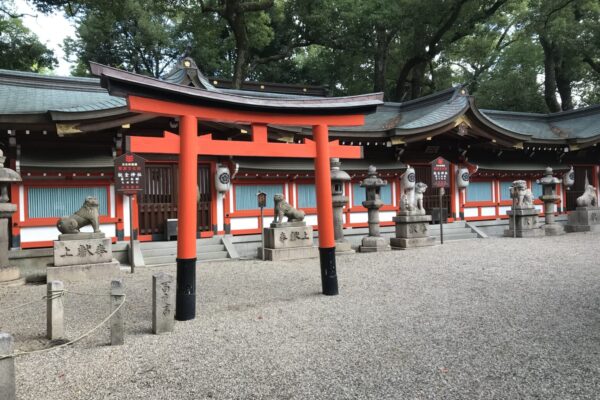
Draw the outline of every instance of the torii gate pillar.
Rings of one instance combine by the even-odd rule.
[[[179,130],[180,138],[179,164],[178,230],[177,253],[177,282],[175,319],[182,321],[195,319],[196,287],[196,262],[197,258],[196,250],[197,212],[197,134],[197,119],[193,116],[185,115],[180,118],[180,126]]]
[[[317,214],[319,230],[319,248],[321,275],[323,294],[328,295],[338,295],[338,286],[336,268],[335,245],[333,215],[330,168],[330,154],[327,125],[317,125],[313,127],[313,137],[316,143],[315,172],[315,178],[317,201]]]

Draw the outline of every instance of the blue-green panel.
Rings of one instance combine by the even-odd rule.
[[[510,187],[512,187],[512,182],[508,181],[501,181],[500,184],[500,199],[503,200],[511,200],[510,191]]]
[[[29,187],[27,192],[28,198],[28,218],[43,218],[68,216],[72,214],[81,207],[88,196],[97,197],[99,204],[99,215],[107,215],[107,187]]]
[[[352,183],[353,199],[353,206],[362,206],[362,202],[366,200],[366,188],[361,187],[359,183]],[[392,205],[392,193],[391,184],[380,187],[380,197],[384,204],[388,205]]]
[[[315,184],[297,184],[298,198],[298,208],[316,208],[317,204],[316,197]]]
[[[534,200],[536,199],[543,194],[543,186],[540,184],[533,181],[532,184],[532,188],[531,188]]]
[[[235,207],[236,211],[251,210],[255,210],[259,209],[257,203],[257,193],[260,191],[266,193],[267,201],[266,208],[274,208],[273,198],[275,194],[284,194],[283,190],[284,188],[282,184],[266,184],[262,185],[238,184],[235,187]]]
[[[491,181],[487,182],[471,182],[467,188],[466,201],[469,202],[473,202],[492,201],[492,182]]]

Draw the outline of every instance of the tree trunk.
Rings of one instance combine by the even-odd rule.
[[[377,28],[376,35],[376,44],[374,68],[374,81],[373,92],[385,92],[385,78],[387,67],[387,61],[390,39],[391,35],[387,33],[385,29],[381,28]]]
[[[421,96],[426,64],[423,62],[415,66],[412,71],[411,86],[411,99],[415,99]]]
[[[561,107],[563,111],[570,110],[574,108],[572,97],[572,92],[571,81],[566,75],[564,66],[564,62],[560,62],[560,67],[557,67],[556,72],[556,79],[557,87],[561,100]]]
[[[232,13],[226,18],[232,28],[236,43],[236,56],[232,85],[233,89],[240,89],[243,81],[246,77],[247,67],[249,59],[249,41],[246,29],[245,17],[240,13]]]
[[[555,52],[551,43],[546,39],[544,35],[540,35],[540,42],[542,46],[544,54],[544,70],[545,74],[544,83],[544,98],[547,106],[550,112],[557,112],[561,111],[561,107],[557,100],[556,95],[557,90],[556,83],[556,73]]]
[[[418,56],[410,59],[405,63],[399,73],[397,81],[396,80],[395,99],[397,101],[402,101],[407,99],[403,98],[407,95],[406,94],[410,88],[407,87],[408,77],[411,72],[415,67],[421,63],[427,61],[422,56]]]

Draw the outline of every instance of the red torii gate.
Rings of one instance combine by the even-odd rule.
[[[378,94],[329,99],[297,98],[292,99],[282,98],[272,99],[231,94],[181,86],[92,63],[92,73],[102,76],[102,84],[112,94],[127,95],[129,110],[133,112],[179,117],[179,136],[166,131],[161,138],[131,136],[131,147],[137,152],[179,154],[179,176],[177,266],[176,320],[187,320],[195,318],[195,280],[197,212],[197,156],[202,155],[314,158],[319,236],[319,246],[322,286],[324,295],[338,295],[330,170],[330,157],[361,158],[361,148],[357,146],[340,146],[338,141],[328,142],[328,126],[355,126],[364,124],[364,113],[374,110],[377,105],[382,103],[382,94]],[[252,141],[214,140],[210,134],[198,137],[198,120],[249,124],[252,128]],[[302,144],[272,143],[267,140],[267,124],[283,125],[312,126],[314,141],[306,139]]]

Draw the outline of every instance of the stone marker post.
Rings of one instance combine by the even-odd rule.
[[[16,400],[15,370],[14,358],[11,357],[0,360],[0,400]],[[8,355],[13,353],[13,339],[11,335],[7,333],[0,332],[0,355]]]
[[[124,330],[123,311],[121,307],[112,317],[110,322],[111,332],[111,345],[120,345],[124,344]],[[125,291],[122,279],[116,279],[111,281],[111,312],[121,305],[124,300]]]
[[[47,338],[51,340],[63,339],[65,337],[64,320],[64,311],[63,296],[61,292],[64,289],[63,282],[59,281],[52,281],[47,283]]]
[[[175,283],[173,275],[161,272],[154,274],[152,280],[153,284],[152,295],[152,330],[154,334],[158,334],[168,332],[172,332],[174,327],[175,307]]]

